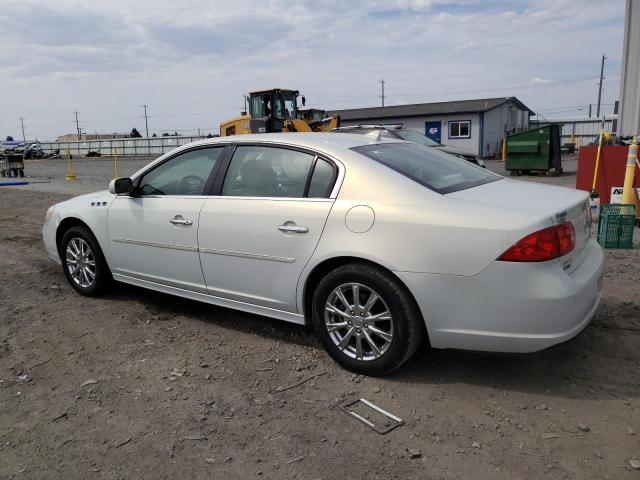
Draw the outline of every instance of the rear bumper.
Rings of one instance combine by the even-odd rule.
[[[592,238],[586,245],[581,265],[567,274],[560,261],[529,263],[495,262],[480,274],[469,277],[401,272],[395,272],[405,283],[413,293],[422,312],[431,344],[435,348],[451,348],[468,350],[523,353],[538,351],[573,338],[585,328],[593,317],[599,304],[603,264],[603,254],[599,245]]]

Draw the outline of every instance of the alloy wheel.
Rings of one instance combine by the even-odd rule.
[[[74,283],[83,288],[88,288],[92,286],[95,280],[96,274],[96,265],[94,255],[88,243],[83,239],[79,237],[74,237],[68,242],[66,250],[66,262],[68,271]]]
[[[362,361],[372,361],[378,359],[384,355],[391,345],[394,333],[393,320],[391,313],[384,299],[371,288],[359,283],[347,283],[339,286],[332,291],[327,300],[324,311],[325,326],[332,341],[344,354],[351,358]]]

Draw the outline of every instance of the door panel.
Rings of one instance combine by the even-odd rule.
[[[441,121],[431,121],[429,122],[425,122],[425,135],[436,142],[441,143]]]
[[[200,215],[199,236],[200,256],[208,293],[212,295],[288,311],[296,312],[296,287],[301,272],[317,245],[333,202],[329,199],[294,199],[210,197],[205,203]]]
[[[113,259],[113,273],[125,275],[176,287],[202,292],[206,291],[199,259],[197,238],[199,214],[205,200],[204,194],[212,184],[225,151],[225,146],[213,147],[198,147],[180,152],[147,170],[137,178],[133,195],[122,195],[117,197],[109,209],[108,216],[109,241]]]
[[[109,239],[114,264],[112,268],[113,272],[159,283],[202,292],[206,291],[199,259],[197,238],[199,213],[205,201],[204,197],[182,197],[176,196],[140,197],[118,196],[112,204],[108,212]]]

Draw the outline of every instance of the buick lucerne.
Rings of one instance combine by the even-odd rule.
[[[79,196],[48,208],[42,233],[49,256],[61,265],[69,284],[82,295],[99,295],[114,280],[216,305],[311,326],[330,355],[348,369],[370,375],[382,375],[402,365],[420,347],[506,352],[533,352],[569,340],[586,327],[599,304],[603,259],[602,250],[592,237],[586,192],[507,179],[453,156],[419,144],[372,135],[348,135],[333,133],[284,133],[240,136],[198,141],[165,154],[130,177],[112,180],[107,191]]]

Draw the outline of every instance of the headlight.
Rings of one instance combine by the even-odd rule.
[[[55,205],[53,205],[49,207],[45,215],[45,222],[48,222],[52,217],[55,209]]]

